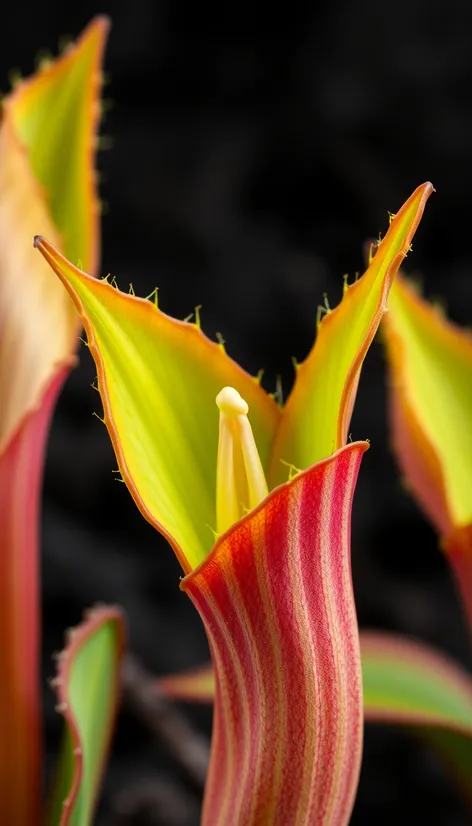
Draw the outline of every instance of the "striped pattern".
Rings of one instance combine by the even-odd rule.
[[[38,520],[44,451],[52,410],[69,368],[62,368],[52,379],[37,410],[28,415],[0,457],[0,763],[0,823],[10,826],[31,826],[40,822],[40,796],[42,773],[39,668],[40,621],[39,608],[39,551]]]
[[[299,826],[306,824],[346,824],[349,819],[357,786],[362,746],[362,691],[359,643],[350,570],[350,517],[353,492],[365,443],[354,443],[275,490],[261,505],[221,538],[205,562],[183,580],[182,586],[195,604],[206,627],[216,674],[216,691],[211,761],[203,811],[203,826]]]

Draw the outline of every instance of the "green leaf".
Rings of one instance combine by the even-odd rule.
[[[99,245],[98,208],[94,163],[100,112],[101,64],[109,23],[105,16],[97,16],[90,23],[76,43],[70,45],[58,59],[45,66],[29,79],[19,83],[14,92],[5,99],[5,114],[26,151],[31,169],[46,195],[52,217],[62,239],[62,248],[74,262],[81,261],[88,271],[95,273],[98,261]]]
[[[268,475],[269,488],[287,479],[286,463],[292,464],[295,468],[304,469],[333,453],[347,442],[350,421],[362,364],[385,311],[390,287],[401,263],[408,252],[428,199],[434,190],[428,181],[417,188],[392,219],[388,231],[363,276],[345,290],[344,298],[334,310],[328,311],[319,325],[315,343],[305,361],[298,366],[294,385],[286,404],[271,453],[271,462]]]
[[[52,796],[46,821],[49,826],[90,826],[109,747],[117,706],[119,681],[124,643],[124,619],[120,610],[112,607],[100,607],[89,612],[81,625],[69,633],[67,646],[59,657],[58,676],[56,681],[58,701],[57,710],[64,716],[65,728]]]
[[[472,802],[472,679],[467,672],[444,655],[422,644],[390,634],[374,633],[364,633],[361,637],[365,716],[366,722],[395,723],[413,728],[440,753],[455,775],[464,792]]]
[[[366,723],[398,724],[408,727],[440,753],[472,804],[472,677],[463,669],[443,654],[423,644],[392,634],[373,632],[365,632],[360,635],[364,694],[364,714]],[[213,670],[210,663],[189,671],[160,678],[156,681],[156,687],[172,699],[184,702],[213,703],[215,687]]]
[[[46,240],[39,237],[34,242],[69,291],[86,329],[89,347],[96,363],[99,387],[104,407],[104,419],[114,446],[120,471],[136,503],[145,517],[169,539],[186,573],[205,559],[214,542],[216,526],[216,502],[215,491],[218,447],[219,413],[214,398],[227,384],[237,389],[249,406],[251,424],[263,466],[267,465],[270,448],[280,415],[280,409],[254,378],[232,361],[219,345],[207,339],[198,325],[179,321],[168,316],[152,303],[121,292],[105,281],[97,281],[75,267]]]

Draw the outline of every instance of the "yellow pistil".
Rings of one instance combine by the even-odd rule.
[[[258,505],[269,494],[264,472],[247,414],[249,409],[247,403],[233,387],[224,387],[216,397],[216,403],[220,411],[219,439],[217,465],[216,498],[217,532],[221,534],[242,517],[245,513]]]

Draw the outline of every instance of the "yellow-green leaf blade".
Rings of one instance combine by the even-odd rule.
[[[31,169],[45,191],[52,218],[61,236],[61,249],[76,263],[80,260],[87,271],[95,273],[99,253],[98,208],[94,162],[97,128],[100,114],[101,62],[109,23],[106,17],[96,17],[75,44],[71,44],[62,56],[44,67],[29,79],[18,84],[15,91],[4,100],[5,117],[10,120],[17,135],[26,149]],[[38,225],[35,232],[42,231]]]
[[[280,415],[279,408],[254,379],[229,358],[220,346],[206,338],[198,326],[173,319],[160,311],[153,303],[123,293],[103,281],[97,282],[73,266],[42,238],[36,243],[72,296],[87,332],[90,348],[95,359],[107,426],[113,443],[121,472],[142,514],[170,540],[184,569],[188,571],[204,559],[213,544],[216,525],[216,467],[219,419],[215,398],[223,386],[230,385],[237,389],[249,405],[249,415],[262,462],[267,464],[271,444]]]
[[[453,527],[464,526],[472,521],[472,337],[441,315],[439,311],[421,297],[405,279],[398,279],[390,294],[389,311],[383,323],[391,376],[391,416],[396,452],[409,485],[441,534],[448,534]]]
[[[122,613],[118,609],[102,607],[91,611],[82,624],[71,633],[67,647],[60,656],[57,681],[58,709],[65,717],[65,729],[62,747],[57,767],[54,788],[47,816],[47,826],[91,826],[93,815],[110,743],[117,706],[124,641],[124,622]]]
[[[401,262],[407,253],[423,212],[425,204],[433,190],[432,184],[425,183],[414,192],[392,220],[388,231],[363,277],[349,287],[337,308],[326,315],[319,326],[316,342],[306,360],[298,367],[294,387],[288,399],[274,445],[270,470],[270,485],[273,486],[287,479],[287,463],[303,469],[331,454],[345,443],[361,366],[385,310],[390,286]]]

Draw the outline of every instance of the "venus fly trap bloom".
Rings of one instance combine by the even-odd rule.
[[[95,184],[94,152],[98,122],[101,59],[108,26],[107,19],[97,18],[61,57],[41,67],[29,80],[21,81],[3,101],[0,134],[0,642],[0,823],[6,826],[34,826],[43,822],[41,796],[43,779],[39,669],[39,553],[38,530],[40,493],[44,450],[50,418],[60,388],[75,359],[78,325],[71,301],[59,286],[45,263],[31,249],[31,236],[41,227],[65,253],[94,273],[98,265],[99,245],[98,206]],[[108,732],[115,712],[117,675],[121,646],[121,616],[113,609],[101,610],[89,617],[60,660],[56,687],[61,698],[58,709],[68,718],[62,756],[57,773],[56,803],[46,819],[48,824],[88,826],[97,794],[97,782],[108,747]],[[102,696],[95,686],[88,686],[87,698],[77,687],[93,666],[102,680]],[[96,726],[92,743],[88,727],[92,713],[98,710],[102,723]]]
[[[204,336],[198,325],[178,321],[162,313],[154,303],[123,294],[105,281],[97,282],[68,262],[48,241],[38,237],[34,242],[66,286],[86,327],[89,345],[96,362],[106,424],[113,442],[121,472],[141,512],[170,540],[186,575],[181,584],[196,606],[206,627],[216,674],[216,695],[212,754],[203,813],[204,824],[343,824],[348,822],[356,790],[362,746],[362,693],[358,636],[350,572],[350,512],[355,483],[365,443],[345,444],[362,361],[382,316],[391,282],[407,251],[432,188],[427,183],[417,189],[395,217],[366,274],[346,290],[342,303],[320,323],[314,348],[298,370],[293,391],[283,409],[217,345]],[[296,475],[290,480],[287,465],[292,465]]]

